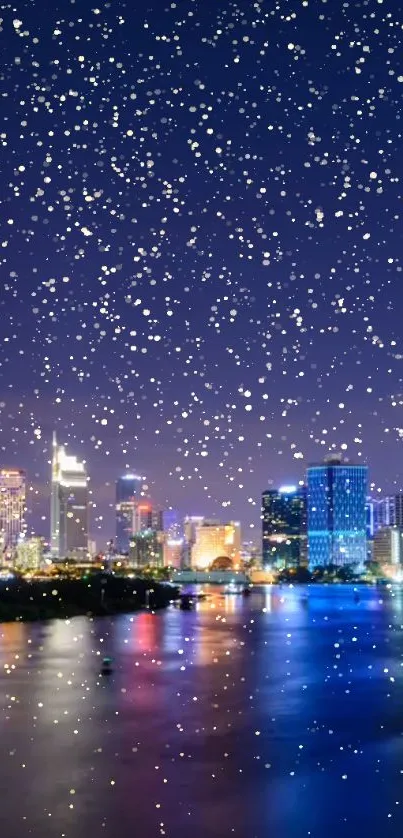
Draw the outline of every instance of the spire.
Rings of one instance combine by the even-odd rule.
[[[53,431],[52,440],[52,447],[55,448],[57,447],[57,435],[56,431]]]

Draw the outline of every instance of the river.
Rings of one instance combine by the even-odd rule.
[[[356,838],[358,832],[369,838],[402,836],[403,823],[403,592],[361,587],[358,598],[350,586],[256,589],[249,598],[222,595],[217,589],[193,612],[175,610],[93,620],[83,618],[39,624],[4,624],[0,626],[0,787],[2,791],[0,826],[5,838],[228,838]],[[102,656],[113,656],[115,671],[110,678],[99,677]]]

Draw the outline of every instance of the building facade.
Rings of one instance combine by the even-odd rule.
[[[169,538],[175,540],[184,538],[184,531],[183,522],[181,519],[177,510],[170,508],[163,511],[163,529]]]
[[[33,537],[24,539],[17,545],[16,554],[16,567],[23,572],[40,570],[42,568],[44,561],[44,542],[42,538],[33,536]]]
[[[54,434],[52,456],[51,513],[51,555],[56,558],[87,555],[88,548],[89,499],[86,468],[84,463],[79,461],[76,457],[67,454],[64,446],[58,444]]]
[[[204,523],[204,516],[186,516],[183,523],[184,542],[183,551],[183,567],[191,567],[192,559],[192,550],[196,540],[196,528]]]
[[[391,565],[398,566],[402,564],[403,546],[403,536],[400,528],[394,526],[390,526],[379,529],[375,534],[373,541],[373,547],[372,560],[382,565]]]
[[[234,568],[239,567],[241,558],[241,534],[239,522],[230,522],[226,524],[204,521],[204,523],[195,526],[195,539],[191,551],[191,568],[202,570],[209,568],[215,559],[223,557],[230,559]]]
[[[165,534],[163,548],[163,561],[164,567],[171,567],[179,570],[182,569],[184,541],[182,538],[176,539],[171,538]]]
[[[138,532],[131,537],[129,559],[134,566],[139,567],[149,566],[160,567],[163,565],[163,540],[162,533],[151,529]]]
[[[367,528],[368,536],[372,538],[378,530],[390,527],[397,527],[403,531],[403,493],[396,494],[374,499],[370,498],[367,502]]]
[[[131,473],[122,476],[116,481],[115,500],[116,528],[116,549],[118,553],[127,554],[130,549],[130,540],[134,531],[135,512],[139,501],[142,479],[140,476]]]
[[[308,555],[310,568],[332,565],[338,566],[353,565],[357,570],[362,569],[367,558],[367,514],[366,507],[368,471],[366,466],[348,464],[338,459],[331,459],[320,465],[310,467],[307,471],[308,527]]]
[[[25,519],[26,511],[26,473],[21,469],[10,469],[4,468],[0,470],[0,548],[3,552],[12,551],[24,536],[26,531],[26,523]]]
[[[163,512],[141,496],[142,477],[134,474],[130,474],[119,478],[116,484],[116,552],[122,554],[129,554],[131,542],[134,535],[149,530],[160,532],[164,529],[163,518]]]
[[[262,554],[263,566],[281,569],[306,564],[306,521],[307,517],[306,504],[306,492],[305,487],[286,486],[276,490],[268,490],[262,493]]]

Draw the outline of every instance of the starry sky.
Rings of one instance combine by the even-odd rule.
[[[20,2],[1,4],[1,130],[0,453],[2,464],[26,467],[29,477],[29,526],[47,535],[51,430],[88,464],[93,499],[92,532],[100,541],[113,533],[113,483],[127,467],[146,476],[146,491],[158,504],[187,513],[242,520],[245,539],[259,535],[260,492],[269,485],[302,479],[306,465],[340,449],[350,460],[368,462],[375,486],[387,491],[402,487],[403,388],[401,216],[402,172],[403,17],[394,1],[298,0],[137,1],[133,3]]]

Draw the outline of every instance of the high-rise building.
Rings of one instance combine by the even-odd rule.
[[[161,567],[163,563],[163,538],[162,533],[151,529],[138,532],[132,536],[130,543],[130,560],[136,567],[152,566]]]
[[[33,571],[41,569],[43,564],[44,550],[44,540],[40,537],[34,536],[23,540],[17,545],[15,565],[22,571]]]
[[[139,496],[141,485],[143,478],[135,473],[128,473],[118,478],[116,482],[116,503],[128,501]]]
[[[174,509],[170,508],[163,511],[163,531],[167,534],[169,538],[175,540],[183,538],[184,530],[182,521],[180,519],[179,513]]]
[[[24,536],[26,531],[26,524],[25,520],[26,508],[26,475],[24,471],[20,469],[4,468],[0,470],[0,546],[4,553],[7,549],[12,550]]]
[[[142,478],[135,474],[131,473],[121,476],[116,482],[116,548],[119,553],[128,553],[130,548],[130,540],[134,532],[134,527],[135,513],[140,496]]]
[[[381,528],[390,527],[397,527],[403,531],[403,494],[397,494],[382,498],[377,501],[377,509],[376,526],[375,531]]]
[[[367,558],[367,521],[366,506],[368,471],[367,466],[350,464],[338,458],[330,458],[323,464],[309,467],[307,471],[308,525],[308,555],[310,568],[332,565],[340,566],[352,565],[361,570]]]
[[[378,511],[378,505],[381,502],[377,499],[368,498],[366,504],[366,524],[367,540],[372,539],[377,529]]]
[[[58,444],[55,434],[53,438],[52,463],[51,509],[51,553],[56,558],[63,558],[76,555],[86,554],[88,550],[88,517],[89,507],[87,477],[85,464],[73,456],[67,454],[64,446]]]
[[[367,502],[367,530],[368,536],[372,538],[378,530],[390,527],[397,527],[403,531],[403,492],[396,494],[374,499],[370,498]]]
[[[267,567],[284,568],[295,567],[306,563],[306,487],[284,486],[277,490],[268,490],[262,493],[262,549],[263,565]]]
[[[387,564],[398,565],[402,565],[403,549],[403,538],[402,531],[397,526],[389,526],[380,529],[375,533],[373,543],[373,552],[372,556],[373,560],[381,565]]]
[[[133,534],[137,534],[145,531],[152,530],[156,532],[163,532],[163,514],[162,510],[152,506],[152,504],[142,500],[142,501],[134,504],[133,517]]]
[[[172,567],[176,569],[182,569],[184,540],[180,538],[176,538],[176,539],[168,537],[165,534],[163,546],[163,561],[164,567]]]
[[[196,527],[202,525],[204,521],[204,516],[186,516],[183,523],[184,540],[183,555],[183,567],[190,567],[192,562],[192,551],[196,538]]]
[[[128,474],[119,478],[116,483],[116,549],[118,553],[128,554],[133,536],[146,530],[152,530],[159,532],[163,530],[163,512],[141,496],[141,485],[143,477],[133,474]]]
[[[195,530],[195,540],[192,547],[191,554],[191,566],[197,569],[205,569],[209,568],[216,558],[226,558],[230,560],[234,568],[239,566],[240,562],[241,546],[241,539],[240,524],[237,522],[230,522],[226,524],[205,521],[200,525],[196,525]]]

